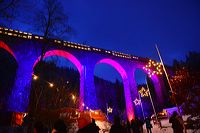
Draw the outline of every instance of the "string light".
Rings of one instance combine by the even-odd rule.
[[[149,91],[147,90],[143,87],[139,90],[139,92],[141,95],[141,97],[148,97],[149,95]]]
[[[102,52],[108,54],[112,54],[113,56],[117,56],[117,57],[137,60],[141,59],[143,58],[141,58],[127,54],[120,52],[104,50],[99,48],[89,47],[91,46],[81,44],[68,41],[60,40],[55,40],[57,39],[53,40],[53,42],[58,44],[60,45],[61,43],[64,47],[65,46],[73,48],[85,50],[89,51]],[[5,34],[11,36],[16,36],[21,38],[32,39],[38,39],[36,40],[40,39],[40,40],[44,39],[44,37],[37,35],[33,35],[30,33],[20,31],[6,28],[2,27],[0,27],[0,34]]]
[[[136,106],[141,104],[141,100],[140,100],[136,98],[134,101],[133,101]]]
[[[144,70],[148,73],[149,77],[150,77],[156,74],[158,75],[162,75],[162,71],[161,73],[162,69],[161,63],[156,62],[151,60],[149,60],[148,64],[143,67]]]

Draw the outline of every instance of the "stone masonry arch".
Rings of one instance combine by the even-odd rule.
[[[163,102],[162,90],[160,89],[162,89],[161,86],[159,79],[157,75],[154,75],[149,78],[151,79],[155,89],[157,99],[160,104],[164,103]],[[140,67],[136,67],[133,72],[134,80],[135,78],[135,71],[137,70],[141,70],[146,74],[148,75],[147,71],[143,71],[145,70],[142,68],[144,66],[138,66]],[[136,81],[135,82],[136,84]],[[136,86],[137,88],[137,85]]]
[[[56,56],[65,57],[63,58],[67,59],[75,65],[79,72],[80,76],[80,91],[79,104],[79,108],[82,112],[83,108],[82,104],[84,103],[84,74],[83,67],[79,60],[73,55],[68,52],[67,52],[63,50],[50,50],[52,51],[47,51],[44,56],[44,58],[46,58],[52,56]],[[33,68],[35,67],[40,60],[41,58],[41,56],[39,56],[37,60],[35,62],[33,66]]]
[[[130,122],[134,117],[134,113],[132,101],[131,96],[130,87],[126,71],[124,69],[119,63],[112,59],[107,58],[103,58],[105,59],[102,59],[95,64],[97,64],[104,63],[110,65],[116,69],[118,71],[122,78],[124,87],[124,93],[125,97],[126,109],[127,116]]]
[[[5,50],[12,55],[15,59],[16,61],[16,57],[14,53],[9,47],[9,46],[4,43],[5,42],[0,41],[0,48],[4,49]]]

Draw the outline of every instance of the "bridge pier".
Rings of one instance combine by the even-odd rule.
[[[32,76],[33,68],[34,61],[37,59],[35,54],[32,53],[35,51],[28,49],[24,50],[23,49],[23,53],[21,53],[22,51],[18,54],[17,51],[15,54],[17,59],[18,65],[18,67],[15,82],[10,95],[8,99],[8,109],[9,111],[22,112],[26,112],[28,108],[29,100],[31,85]]]
[[[94,110],[95,109],[99,109],[97,103],[97,99],[95,86],[94,81],[94,72],[95,64],[93,63],[88,63],[84,65],[84,103],[86,107],[90,107],[89,108]]]

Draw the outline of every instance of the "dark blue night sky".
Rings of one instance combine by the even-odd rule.
[[[165,64],[172,65],[173,59],[184,60],[186,55],[190,51],[195,51],[200,52],[200,1],[198,0],[125,0],[100,0],[102,1],[92,0],[83,1],[77,0],[69,0],[65,3],[67,12],[69,13],[71,25],[76,29],[77,35],[72,40],[76,42],[86,42],[90,45],[102,48],[119,51],[130,54],[144,57],[148,57],[159,60],[155,48],[155,43],[158,45]],[[140,73],[138,77],[142,77]]]
[[[165,64],[172,65],[173,59],[184,60],[186,55],[190,51],[200,52],[200,0],[99,0],[63,0],[62,2],[69,17],[69,23],[74,29],[76,34],[71,39],[71,41],[82,43],[87,43],[88,45],[106,49],[118,51],[138,56],[151,58],[159,61],[156,51],[155,46],[156,43],[158,45]],[[27,31],[27,26],[20,26],[16,24],[15,27]]]
[[[109,49],[144,57],[150,57],[154,59],[158,59],[156,51],[154,46],[156,42],[159,47],[164,60],[168,64],[172,64],[173,59],[184,59],[188,51],[200,51],[200,1],[196,0],[152,0],[151,1],[147,0],[103,0],[99,1],[91,0],[84,1],[76,0],[68,0],[65,5],[66,5],[66,9],[69,14],[71,24],[77,32],[77,35],[71,40],[78,42],[88,42],[90,45],[102,48]]]

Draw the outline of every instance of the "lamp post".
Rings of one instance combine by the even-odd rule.
[[[157,122],[159,122],[158,119],[157,114],[155,110],[155,108],[151,95],[150,90],[146,79],[147,89],[149,90],[147,90],[150,98],[153,109],[155,117],[156,117]]]
[[[139,105],[141,106],[143,117],[144,120],[145,118],[145,117],[142,103],[140,93],[139,95],[139,99],[137,99],[137,98],[133,101],[136,106]]]
[[[180,114],[180,109],[173,94],[175,94],[172,88],[171,84],[169,80],[169,78],[167,74],[166,68],[165,67],[161,56],[158,48],[156,44],[155,45],[156,49],[161,62],[164,72],[168,82],[170,89],[172,93],[172,97],[174,97],[174,99],[176,106],[178,108],[179,116]]]

